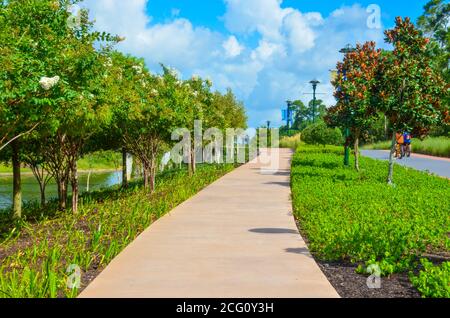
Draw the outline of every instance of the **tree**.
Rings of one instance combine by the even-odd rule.
[[[389,120],[392,127],[392,143],[389,166],[389,171],[387,180],[389,184],[393,184],[394,155],[396,144],[396,133],[407,131],[422,137],[426,135],[431,127],[440,122],[450,122],[449,105],[442,102],[446,91],[446,85],[441,76],[431,66],[431,57],[428,50],[429,39],[423,37],[408,18],[403,19],[398,16],[395,28],[385,32],[386,42],[394,46],[394,51],[383,58],[380,82],[380,94],[383,110]]]
[[[337,145],[342,144],[343,137],[341,131],[337,128],[330,128],[323,122],[321,121],[311,125],[306,128],[302,133],[301,138],[304,142],[308,144],[319,145]]]
[[[380,62],[381,50],[377,50],[375,42],[367,42],[363,45],[357,44],[355,51],[346,54],[344,61],[337,63],[338,75],[333,83],[336,89],[335,94],[337,101],[337,105],[330,109],[326,119],[330,126],[345,128],[350,128],[353,137],[355,161],[355,169],[359,172],[359,146],[361,135],[371,127],[379,114],[378,109],[378,79],[380,75]]]
[[[18,219],[21,215],[20,157],[21,145],[19,138],[25,136],[30,133],[47,120],[54,110],[56,100],[50,99],[59,83],[60,78],[48,68],[48,64],[54,61],[58,45],[65,37],[66,22],[65,17],[69,14],[65,10],[72,1],[66,1],[61,5],[53,1],[38,1],[13,0],[0,3],[0,40],[2,44],[0,48],[0,108],[0,150],[11,142],[12,154],[14,187],[13,196],[13,216]]]

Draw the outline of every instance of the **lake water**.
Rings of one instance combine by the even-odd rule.
[[[90,177],[90,191],[93,191],[113,186],[122,183],[122,171],[110,172],[92,173]],[[33,175],[22,175],[22,198],[25,203],[34,200],[40,202],[40,192],[38,183]],[[12,202],[12,176],[5,177],[0,175],[0,210],[11,207]],[[57,197],[57,186],[53,180],[47,185],[46,192],[46,200]],[[79,175],[79,180],[80,192],[85,192],[87,187],[88,174],[83,173]],[[70,184],[69,186],[69,196],[70,194]]]

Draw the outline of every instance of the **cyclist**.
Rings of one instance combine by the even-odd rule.
[[[407,132],[405,132],[403,136],[404,141],[403,150],[403,154],[407,156],[409,158],[411,155],[411,145],[412,141],[411,134]]]
[[[395,157],[399,159],[402,159],[404,155],[403,153],[404,139],[404,134],[400,132],[399,132],[397,133],[396,134],[396,142],[397,140],[396,152]]]

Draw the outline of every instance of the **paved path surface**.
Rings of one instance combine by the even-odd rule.
[[[396,160],[396,163],[422,171],[427,171],[432,173],[443,177],[450,178],[450,159],[442,158],[436,158],[428,156],[417,155],[413,155],[409,158],[405,158],[401,160]],[[385,160],[389,160],[389,152],[381,150],[363,150],[362,155],[376,159]]]
[[[211,185],[155,223],[113,261],[81,295],[81,297],[138,297],[210,298],[214,297],[253,298],[339,297],[311,256],[297,229],[292,213],[289,182],[291,151],[281,149],[280,158],[281,170],[273,176],[260,172],[260,164],[252,163],[242,166]]]

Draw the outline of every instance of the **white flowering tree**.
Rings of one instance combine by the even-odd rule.
[[[51,117],[57,99],[53,98],[59,84],[58,74],[47,68],[48,64],[55,57],[57,44],[64,35],[61,31],[65,28],[65,23],[56,12],[62,13],[59,4],[53,1],[41,1],[35,2],[15,0],[0,3],[0,65],[3,65],[0,69],[0,151],[4,150],[7,145],[11,146],[11,157],[13,165],[14,182],[13,199],[13,212],[15,218],[19,218],[21,214],[20,156],[22,139],[35,130]],[[44,26],[41,21],[46,21]]]

